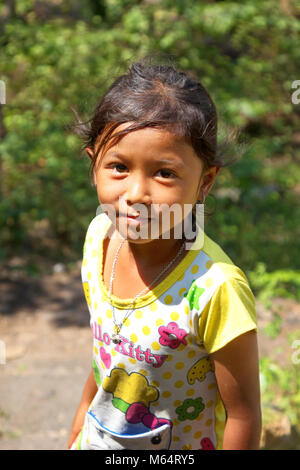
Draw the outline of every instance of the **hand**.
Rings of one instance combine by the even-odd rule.
[[[68,445],[68,450],[70,450],[73,444],[79,435],[80,431],[81,433],[81,428],[79,431],[74,429],[72,429],[70,435]]]
[[[70,435],[68,445],[68,449],[70,449],[81,431],[84,424],[85,417],[89,407],[98,389],[94,376],[93,368],[92,368],[89,375],[85,385],[80,403],[78,407],[72,423]]]

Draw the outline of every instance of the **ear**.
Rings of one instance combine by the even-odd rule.
[[[215,181],[217,174],[220,168],[215,166],[210,168],[203,174],[202,181],[200,186],[198,195],[198,199],[202,201],[204,195],[206,198],[207,196],[211,190]]]
[[[92,149],[88,147],[87,147],[83,150],[85,150],[91,160],[92,161],[94,157],[94,153]],[[97,186],[96,181],[95,169],[93,172],[94,185]]]
[[[93,159],[94,153],[92,149],[88,147],[87,147],[83,150],[85,150],[91,160]]]

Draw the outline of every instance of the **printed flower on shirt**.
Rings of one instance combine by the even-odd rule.
[[[196,399],[192,399],[190,398],[185,400],[182,405],[181,405],[175,409],[176,412],[178,416],[179,421],[184,421],[188,419],[192,420],[196,419],[206,406],[204,405],[201,397],[200,397]]]
[[[168,346],[173,349],[175,349],[181,345],[181,344],[186,345],[187,345],[187,340],[186,342],[185,336],[187,335],[187,331],[178,327],[177,323],[173,322],[169,322],[167,326],[162,326],[158,329],[159,335],[160,333],[159,343],[164,346]]]

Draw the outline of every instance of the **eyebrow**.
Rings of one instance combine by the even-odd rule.
[[[180,168],[184,168],[185,166],[182,162],[178,162],[174,160],[162,159],[157,161],[160,163],[164,163],[172,165],[176,165],[175,166]]]
[[[182,168],[182,170],[185,166],[183,163],[175,160],[165,158],[156,160],[155,159],[155,163],[162,164],[167,164],[175,166],[178,168]],[[129,158],[125,155],[118,152],[107,152],[106,156],[109,157],[116,157],[123,158],[126,160]]]

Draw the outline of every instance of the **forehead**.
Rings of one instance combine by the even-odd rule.
[[[127,128],[132,127],[133,123],[124,123],[119,126],[113,133],[109,142],[102,151],[102,155],[110,151],[111,149],[116,150],[118,149],[135,150],[135,152],[140,149],[142,151],[148,153],[159,151],[178,154],[186,153],[195,154],[194,149],[186,138],[177,134],[175,131],[159,128],[146,127],[141,129],[131,130],[119,137],[117,135],[119,132],[126,131]]]

